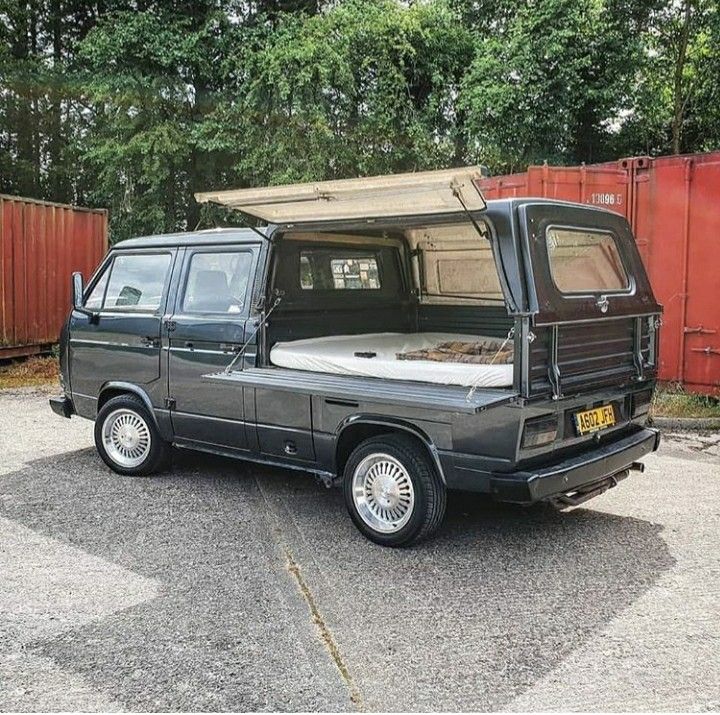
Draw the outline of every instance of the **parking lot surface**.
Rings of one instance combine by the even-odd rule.
[[[446,521],[435,539],[408,550],[383,549],[363,539],[347,517],[339,490],[327,490],[310,476],[178,451],[171,472],[151,478],[120,478],[109,471],[94,452],[90,422],[54,417],[40,391],[0,392],[0,710],[551,710],[714,710],[720,706],[720,434],[667,435],[660,452],[646,459],[648,469],[583,507],[564,514],[543,506],[528,509],[495,505],[482,498],[451,494]]]

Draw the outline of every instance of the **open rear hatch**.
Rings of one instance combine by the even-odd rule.
[[[538,201],[525,203],[519,207],[523,254],[533,317],[522,391],[529,396],[552,393],[555,399],[604,387],[631,384],[655,377],[657,372],[657,330],[661,308],[656,301],[627,220],[617,214],[592,208]]]

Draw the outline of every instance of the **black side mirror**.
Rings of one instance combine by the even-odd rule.
[[[97,313],[84,307],[83,303],[84,293],[84,283],[82,274],[78,272],[72,273],[72,299],[73,309],[89,317],[91,323],[96,322],[98,317]]]

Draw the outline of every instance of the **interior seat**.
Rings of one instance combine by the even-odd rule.
[[[202,270],[197,272],[188,303],[190,308],[194,310],[209,312],[228,312],[233,300],[229,289],[225,272],[218,270]]]

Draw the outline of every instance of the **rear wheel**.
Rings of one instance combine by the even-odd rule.
[[[389,434],[371,438],[361,443],[351,454],[344,471],[344,494],[347,508],[357,528],[370,540],[385,546],[408,546],[430,536],[439,526],[444,515],[446,503],[446,490],[425,448],[410,436]]]
[[[170,451],[170,445],[163,440],[148,409],[140,399],[133,395],[122,395],[111,399],[100,409],[96,420],[94,434],[96,447],[103,461],[117,473],[130,476],[142,476],[151,474],[160,470],[167,465]]]

